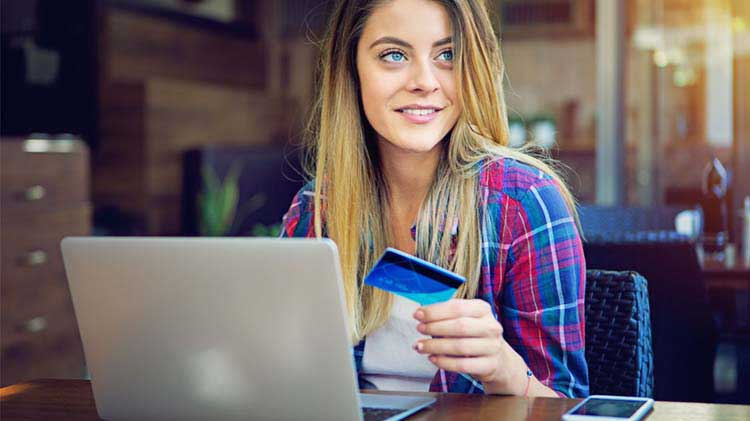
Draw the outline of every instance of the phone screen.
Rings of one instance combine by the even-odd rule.
[[[586,401],[585,404],[571,414],[575,415],[604,416],[612,417],[627,418],[632,417],[645,402],[641,400],[616,400],[608,399],[594,398]]]

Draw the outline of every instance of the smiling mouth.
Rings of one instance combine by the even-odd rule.
[[[429,108],[406,108],[396,109],[395,111],[401,114],[404,118],[404,119],[410,123],[420,125],[427,124],[433,121],[437,118],[437,114],[443,109],[437,108],[427,107]]]
[[[433,114],[439,111],[440,111],[440,109],[436,109],[432,108],[434,109],[400,109],[395,111],[400,112],[406,114],[420,116],[425,116]]]
[[[424,116],[433,114],[440,111],[446,107],[442,107],[427,105],[411,104],[409,105],[395,109],[395,111],[405,114],[419,116]]]

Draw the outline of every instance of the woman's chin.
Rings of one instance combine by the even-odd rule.
[[[392,142],[388,142],[391,146],[400,151],[410,153],[427,153],[433,151],[440,146],[440,138],[434,138],[432,139],[414,139]]]

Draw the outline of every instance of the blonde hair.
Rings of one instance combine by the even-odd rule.
[[[356,343],[388,320],[392,303],[392,294],[364,285],[361,281],[391,241],[385,209],[386,203],[385,187],[371,133],[359,97],[356,63],[356,48],[367,18],[383,1],[354,0],[338,2],[333,12],[322,46],[318,85],[319,91],[310,122],[307,169],[308,175],[315,178],[314,229],[317,237],[329,236],[339,248],[352,341]],[[417,222],[417,256],[462,275],[468,280],[456,296],[472,299],[477,293],[481,264],[481,241],[477,191],[479,163],[500,157],[509,157],[530,165],[548,174],[559,183],[571,212],[575,212],[574,200],[562,181],[548,164],[524,152],[508,148],[508,124],[502,84],[504,69],[499,43],[484,1],[470,0],[435,0],[446,8],[452,23],[454,50],[454,70],[456,74],[461,115],[452,130],[431,189],[421,206]],[[457,219],[459,228],[455,256],[451,256],[451,226]]]

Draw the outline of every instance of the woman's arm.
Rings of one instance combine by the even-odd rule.
[[[438,338],[420,340],[415,346],[416,351],[429,355],[432,362],[445,370],[470,374],[482,382],[486,393],[509,394],[531,396],[584,396],[588,394],[588,379],[584,353],[583,301],[585,268],[580,240],[574,221],[557,186],[550,179],[539,179],[514,207],[506,208],[517,214],[507,217],[510,226],[501,242],[510,245],[504,264],[502,286],[494,304],[501,323],[495,317],[489,304],[482,300],[455,300],[421,308],[414,315],[421,322],[418,331]]]
[[[585,328],[584,319],[585,263],[581,241],[574,219],[557,184],[546,176],[537,180],[519,201],[510,231],[512,237],[505,240],[510,246],[504,262],[504,278],[502,290],[495,300],[508,344],[527,362],[536,379],[559,394],[571,397],[588,396],[588,371],[585,359]]]

